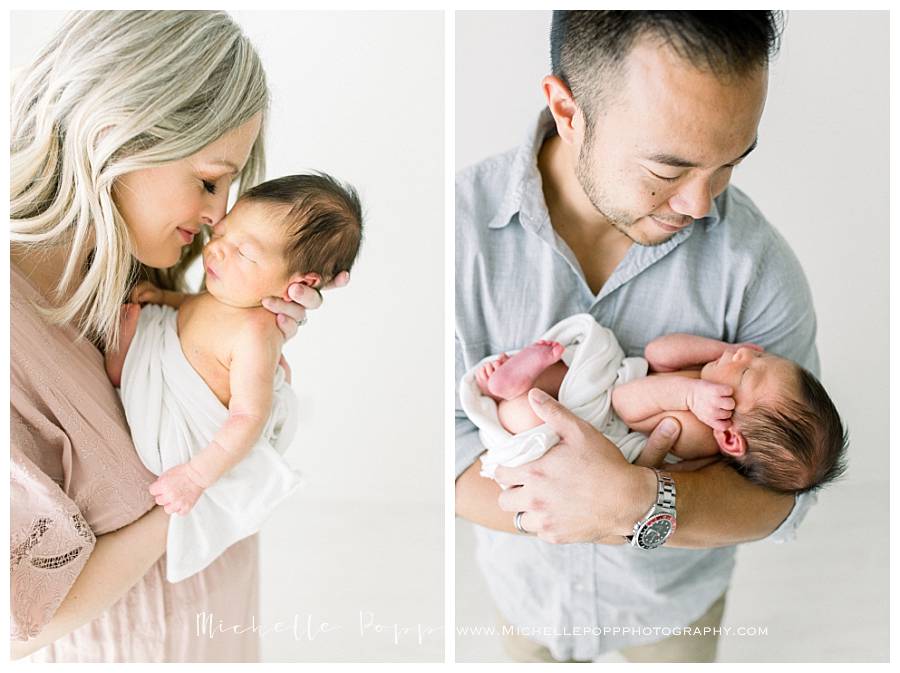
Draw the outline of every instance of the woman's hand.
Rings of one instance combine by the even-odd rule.
[[[284,336],[285,340],[292,338],[296,333],[300,324],[306,320],[306,311],[318,309],[321,305],[323,300],[320,290],[300,283],[294,283],[288,287],[288,295],[293,301],[286,301],[279,297],[267,297],[262,300],[263,307],[276,314],[276,321]],[[343,287],[349,283],[350,277],[349,272],[342,271],[323,290],[333,289]]]

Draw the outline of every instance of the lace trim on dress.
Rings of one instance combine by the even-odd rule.
[[[52,519],[45,517],[41,517],[32,524],[31,530],[25,541],[11,548],[10,559],[10,567],[15,569],[27,556],[31,566],[39,569],[48,570],[57,569],[68,564],[79,556],[85,546],[80,545],[61,554],[50,556],[30,556],[31,551],[41,540],[54,523]],[[71,522],[77,534],[91,546],[95,541],[95,536],[79,511],[71,515]]]

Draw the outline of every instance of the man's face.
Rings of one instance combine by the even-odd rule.
[[[723,81],[713,74],[696,68],[653,40],[645,38],[637,41],[624,63],[609,102],[594,109],[590,129],[584,128],[577,151],[576,176],[594,207],[620,231],[640,245],[658,245],[710,211],[712,199],[726,189],[733,168],[755,145],[758,125],[764,106],[767,84],[767,70],[761,68],[748,75]]]

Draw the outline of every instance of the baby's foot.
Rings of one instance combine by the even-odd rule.
[[[522,350],[507,360],[491,374],[487,381],[487,387],[492,397],[509,400],[525,393],[530,389],[543,371],[560,360],[565,350],[561,343],[551,341],[541,340]]]
[[[497,359],[487,363],[476,372],[476,381],[483,395],[493,398],[497,402],[502,400],[494,395],[490,392],[488,385],[489,380],[501,365],[508,361],[509,357],[506,353],[502,353]]]
[[[132,339],[135,334],[141,308],[138,304],[124,304],[120,313],[120,327],[119,346],[118,350],[105,353],[105,363],[107,375],[113,386],[119,388],[121,381],[121,377],[125,359]]]

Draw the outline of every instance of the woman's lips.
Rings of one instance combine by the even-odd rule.
[[[184,241],[187,245],[191,244],[197,232],[193,232],[179,227],[177,227],[178,232]]]

